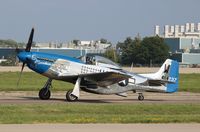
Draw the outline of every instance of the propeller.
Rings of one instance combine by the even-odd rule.
[[[30,52],[33,41],[34,32],[34,28],[32,28],[28,41],[28,42],[26,46],[25,52]],[[19,84],[19,82],[20,82],[23,70],[26,63],[24,62],[23,62],[20,74],[17,84],[17,88]]]
[[[34,28],[32,28],[29,38],[28,43],[27,43],[25,51],[27,52],[31,52],[30,51],[32,45],[34,33]]]
[[[25,64],[26,63],[23,63],[19,77],[17,84],[17,88],[19,85],[19,83],[21,79],[22,74]]]

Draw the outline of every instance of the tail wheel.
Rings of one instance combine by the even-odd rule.
[[[77,97],[72,94],[72,90],[70,90],[66,93],[66,97],[67,101],[74,102],[72,101],[77,101],[78,99],[78,97]]]
[[[48,100],[50,98],[51,94],[50,90],[45,89],[47,88],[42,88],[39,92],[39,98],[43,100]]]

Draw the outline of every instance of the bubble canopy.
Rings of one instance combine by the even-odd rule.
[[[86,59],[86,64],[96,65],[104,67],[107,67],[115,69],[121,69],[121,67],[116,63],[112,61],[111,60],[106,58],[102,56],[94,55],[90,55],[92,56],[87,56]]]

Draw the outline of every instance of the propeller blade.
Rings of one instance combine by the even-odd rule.
[[[21,77],[25,64],[26,63],[23,63],[20,74],[17,84],[17,88],[19,84],[19,83],[21,79]]]
[[[32,45],[34,33],[34,28],[32,28],[29,38],[25,51],[27,52],[31,52],[30,51]]]

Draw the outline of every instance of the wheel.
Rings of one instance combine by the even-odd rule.
[[[50,90],[45,89],[47,88],[42,88],[39,92],[39,98],[43,100],[48,100],[50,98],[51,94]]]
[[[138,97],[138,100],[142,101],[143,99],[144,101],[144,97],[141,93]]]
[[[77,101],[78,97],[75,96],[71,94],[72,92],[72,90],[70,90],[66,93],[66,97],[67,101],[73,102],[71,101]]]

